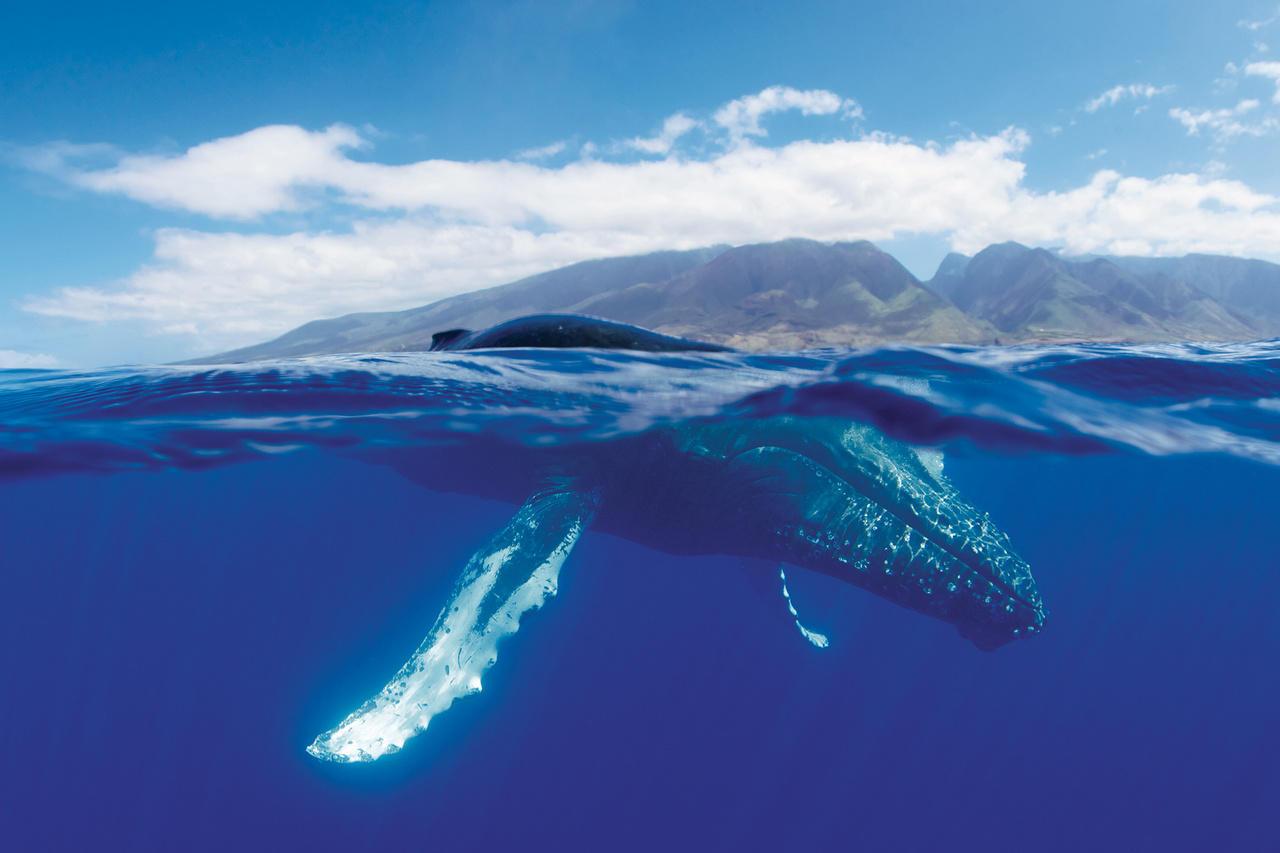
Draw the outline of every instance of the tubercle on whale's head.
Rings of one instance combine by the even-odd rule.
[[[997,622],[986,623],[979,621],[957,622],[957,629],[961,636],[973,643],[979,650],[992,651],[1022,637],[1029,637],[1043,630],[1047,614],[1042,605],[1034,606],[1019,603],[1008,621],[1003,623]]]
[[[973,596],[957,608],[953,621],[959,633],[981,650],[991,651],[1015,640],[1032,636],[1044,629],[1047,613],[1031,578],[1029,565],[1010,553],[1011,558],[1020,564],[1015,568],[1005,567],[1001,573],[1006,577],[1015,572],[1025,577],[1019,584],[1020,591],[1015,592],[1006,588],[1004,584],[991,584],[981,596]]]
[[[1010,550],[1005,535],[986,524],[987,537],[957,544],[937,529],[926,527],[916,517],[907,521],[858,495],[849,497],[848,505],[857,524],[847,527],[830,547],[817,536],[799,535],[798,540],[808,546],[794,557],[796,562],[864,588],[887,600],[954,625],[960,635],[985,652],[1043,631],[1047,615],[1028,564]]]
[[[884,528],[879,559],[874,559],[889,597],[954,624],[961,635],[983,650],[992,650],[1017,639],[1034,635],[1043,630],[1047,614],[1029,564],[1013,551],[1008,535],[993,524],[989,516],[967,502],[942,474],[941,456],[900,444],[865,428],[852,428],[844,436],[844,444],[858,462],[847,475],[858,490],[858,498],[871,501]]]
[[[777,416],[744,424],[687,426],[677,433],[677,449],[697,457],[722,459],[724,469],[716,479],[723,485],[714,502],[729,509],[730,546],[840,579],[908,608],[952,624],[980,649],[992,649],[1043,630],[1046,613],[1029,566],[1013,549],[1008,537],[987,515],[966,501],[943,474],[941,454],[907,445],[870,426],[827,417]]]
[[[735,494],[735,503],[760,500],[755,518],[771,518],[774,546],[783,561],[841,579],[903,606],[950,623],[979,648],[988,650],[1041,631],[1047,616],[1028,563],[1015,553],[1007,535],[993,524],[988,516],[968,503],[942,474],[940,454],[919,451],[868,426],[798,418],[774,421],[768,430],[755,429],[747,447],[738,441],[731,463],[751,476],[741,478],[750,487]]]

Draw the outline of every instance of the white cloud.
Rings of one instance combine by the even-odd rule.
[[[1155,97],[1175,91],[1172,85],[1158,86],[1147,83],[1135,83],[1116,85],[1086,102],[1083,108],[1086,112],[1093,113],[1105,107],[1112,107],[1123,100],[1132,99],[1142,99],[1149,100]]]
[[[1184,108],[1174,108],[1169,111],[1169,116],[1179,122],[1186,130],[1188,135],[1197,136],[1203,130],[1208,130],[1218,141],[1223,142],[1242,136],[1263,136],[1277,129],[1278,123],[1274,117],[1268,117],[1251,124],[1244,121],[1243,117],[1257,109],[1260,104],[1256,99],[1243,99],[1231,108],[1194,112]]]
[[[6,144],[0,145],[0,152],[5,158],[24,168],[57,176],[64,179],[68,178],[67,162],[73,160],[81,163],[90,162],[106,162],[117,161],[124,156],[124,152],[114,146],[105,144],[77,144],[64,141],[56,141],[33,147],[22,147]]]
[[[623,142],[623,147],[654,155],[667,155],[679,139],[691,131],[700,126],[699,122],[683,113],[677,113],[668,117],[657,134],[650,137],[637,137]]]
[[[1276,85],[1276,90],[1273,96],[1273,103],[1280,104],[1280,61],[1268,61],[1266,62],[1253,62],[1246,65],[1244,69],[1246,75],[1263,77],[1271,79]]]
[[[353,163],[341,153],[368,144],[353,128],[338,124],[316,133],[294,126],[274,125],[197,145],[178,155],[127,155],[107,169],[86,170],[76,165],[87,150],[99,154],[105,146],[73,146],[63,143],[41,149],[27,149],[22,158],[31,166],[88,190],[125,195],[156,206],[190,210],[218,217],[251,219],[270,212],[299,209],[305,204],[299,192],[325,183],[337,168]]]
[[[58,363],[57,359],[50,355],[38,353],[29,353],[10,350],[0,349],[0,369],[39,369],[56,367]]]
[[[140,320],[157,331],[196,336],[205,349],[253,342],[311,319],[353,311],[401,309],[587,258],[723,243],[737,244],[794,237],[886,240],[909,235],[936,235],[964,253],[1009,239],[1082,253],[1177,254],[1198,251],[1280,258],[1280,204],[1276,198],[1207,172],[1139,178],[1101,170],[1086,184],[1055,193],[1027,187],[1022,156],[1031,139],[1019,129],[938,144],[877,133],[767,147],[744,135],[697,156],[609,159],[598,149],[556,166],[525,162],[432,160],[393,165],[347,156],[368,143],[354,131],[335,129],[267,128],[207,143],[172,157],[125,157],[100,169],[74,168],[70,158],[59,163],[65,179],[79,186],[229,219],[245,219],[314,204],[347,224],[330,230],[279,234],[167,229],[157,232],[154,259],[123,280],[65,289],[28,300],[24,307],[36,313],[95,321]],[[747,105],[729,111],[744,130],[768,111]],[[257,160],[236,160],[231,151],[250,158],[268,130],[278,146]],[[225,192],[223,176],[237,185],[238,196]],[[301,167],[290,150],[310,157]],[[1196,131],[1211,124],[1193,116]],[[780,103],[761,92],[761,103]]]
[[[1237,21],[1237,26],[1250,31],[1257,31],[1265,28],[1280,19],[1280,6],[1272,15],[1266,18],[1254,20],[1242,19]]]
[[[863,115],[861,108],[855,101],[843,98],[832,92],[824,90],[800,90],[783,86],[771,86],[758,93],[730,101],[718,110],[713,118],[716,124],[725,129],[733,140],[740,140],[746,137],[759,137],[767,135],[760,122],[763,117],[772,113],[795,110],[806,116],[842,114],[849,118],[859,118]]]
[[[515,154],[515,159],[526,161],[538,161],[552,158],[564,152],[569,144],[564,140],[559,140],[546,145],[522,150]]]
[[[649,251],[666,245],[662,240],[642,235],[578,235],[570,233],[536,233],[516,227],[441,224],[428,219],[409,218],[390,221],[359,221],[344,233],[240,234],[168,229],[158,232],[153,260],[113,287],[70,287],[49,296],[29,299],[23,307],[34,313],[93,322],[141,320],[158,332],[192,336],[208,347],[223,347],[260,339],[313,319],[358,310],[372,311],[398,309],[517,278],[590,257]]]

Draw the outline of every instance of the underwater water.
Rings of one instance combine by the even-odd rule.
[[[1233,346],[942,348],[766,355],[531,350],[326,357],[242,366],[0,372],[0,847],[7,850],[448,849],[1276,850],[1280,775],[1280,582],[1275,501],[1280,491],[1280,343]],[[821,542],[833,516],[811,513],[812,529],[787,516],[820,484],[846,503],[874,493],[890,535],[926,532],[939,544],[971,514],[1000,555],[947,562],[1044,604],[1042,625],[1029,608],[988,636],[1003,612],[953,604],[909,569],[943,567],[943,559],[886,551],[859,568],[858,539],[832,563],[794,545],[796,531]],[[848,454],[877,461],[855,477],[828,460],[819,475],[775,488],[704,464],[711,440],[773,446],[782,424],[796,447],[863,436]],[[531,586],[500,577],[471,614],[508,620],[488,634],[467,623],[435,636],[436,614],[468,613],[466,580],[516,567],[525,539],[552,530],[526,565]],[[375,707],[378,735],[325,740],[402,671],[417,715]],[[455,662],[478,650],[463,678],[437,661],[400,669],[432,635]],[[548,494],[563,521],[521,514]],[[1001,580],[999,565],[1028,566],[1035,583]],[[768,483],[814,468],[771,466]],[[929,533],[921,505],[945,503]],[[788,606],[827,648],[801,634]],[[739,504],[761,513],[735,527]],[[899,490],[877,492],[872,469]]]

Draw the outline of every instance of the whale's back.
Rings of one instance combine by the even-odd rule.
[[[430,350],[435,351],[471,350],[489,348],[590,348],[658,352],[680,352],[685,351],[719,352],[732,351],[728,347],[711,343],[689,340],[652,331],[628,324],[583,315],[565,314],[545,314],[517,318],[480,331],[453,329],[434,334]]]

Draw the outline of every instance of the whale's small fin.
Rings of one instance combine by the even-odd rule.
[[[779,578],[781,582],[782,595],[787,605],[789,612],[793,619],[796,627],[804,638],[817,648],[827,648],[829,644],[829,639],[826,635],[812,630],[804,625],[801,621],[793,599],[787,585],[785,569],[781,564],[778,569]]]
[[[399,750],[408,738],[427,728],[431,718],[447,709],[455,699],[481,690],[481,675],[495,662],[499,640],[517,631],[522,614],[537,608],[556,592],[559,569],[594,514],[595,495],[569,490],[557,490],[533,495],[499,534],[472,557],[430,633],[392,680],[377,694],[330,731],[319,736],[306,750],[315,757],[338,762],[370,761]]]
[[[431,351],[439,351],[448,349],[450,345],[468,335],[472,334],[471,330],[458,328],[435,333],[432,336],[432,340],[429,349]]]

